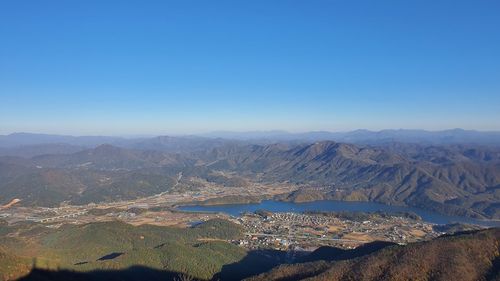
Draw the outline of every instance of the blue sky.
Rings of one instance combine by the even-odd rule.
[[[0,134],[22,131],[51,133],[124,135],[143,134],[183,134],[222,130],[238,131],[283,129],[291,131],[405,128],[435,130],[458,127],[481,130],[500,130],[500,1],[381,0],[309,1],[280,0],[200,1],[104,1],[100,0],[28,1],[0,1]]]

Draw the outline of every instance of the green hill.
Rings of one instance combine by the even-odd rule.
[[[0,247],[0,281],[8,280],[12,280],[21,277],[25,273],[29,271],[31,267],[30,260],[25,258],[21,258],[14,255],[4,249]]]
[[[64,225],[57,229],[49,229],[33,224],[28,224],[13,226],[1,226],[2,236],[0,244],[5,247],[5,251],[0,251],[0,258],[2,262],[1,273],[6,275],[16,272],[14,265],[25,265],[17,271],[27,273],[31,266],[32,258],[36,267],[44,269],[64,269],[74,271],[87,272],[97,270],[121,270],[134,266],[141,265],[154,269],[188,273],[196,278],[209,279],[221,270],[224,265],[237,262],[246,256],[246,250],[229,242],[242,237],[242,231],[239,226],[226,220],[214,219],[192,228],[183,229],[179,228],[154,226],[150,225],[134,226],[121,222],[101,222],[82,225]],[[24,260],[4,253],[24,253]],[[8,233],[17,233],[17,238],[7,238]]]
[[[37,269],[20,280],[119,280],[123,281],[154,280],[179,280],[180,274],[188,274],[196,280],[246,280],[250,281],[279,280],[368,280],[500,280],[500,229],[490,229],[444,236],[430,241],[415,243],[403,246],[379,242],[368,244],[352,250],[345,250],[323,247],[291,264],[286,264],[285,252],[267,250],[247,251],[221,239],[234,237],[231,233],[223,229],[235,227],[231,223],[222,221],[209,221],[206,225],[189,229],[176,229],[164,227],[135,227],[119,223],[99,223],[82,226],[70,226],[48,233],[37,232],[43,237],[43,251],[37,252]],[[5,254],[10,251],[0,251],[1,276],[7,278],[28,272],[28,259]],[[222,232],[213,232],[214,228],[221,228]],[[95,239],[89,237],[94,232]],[[159,240],[163,243],[154,246]],[[43,264],[49,260],[52,264]]]

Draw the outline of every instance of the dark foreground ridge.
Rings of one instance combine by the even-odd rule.
[[[136,266],[121,270],[100,270],[88,272],[78,272],[66,270],[62,270],[58,271],[54,270],[34,269],[28,275],[17,280],[21,281],[85,281],[89,280],[96,281],[122,281],[124,280],[129,281],[152,280],[184,280],[180,278],[186,278],[181,273],[159,270],[141,266]]]
[[[273,280],[329,280],[333,281],[340,280],[457,280],[500,280],[500,229],[491,229],[440,237],[431,241],[411,244],[404,246],[394,246],[386,247],[371,254],[352,259],[340,261],[318,261],[289,265],[283,265],[259,276],[248,279],[248,281]]]
[[[440,237],[431,241],[416,243],[403,246],[378,242],[368,244],[353,250],[342,250],[329,247],[323,247],[302,259],[297,263],[280,265],[267,272],[245,279],[249,281],[272,280],[360,280],[500,280],[500,228],[477,231],[465,232]],[[18,280],[22,281],[41,280],[77,280],[112,280],[128,281],[145,280],[198,280],[174,271],[165,271],[139,266],[133,266],[126,269],[118,270],[101,270],[85,272],[78,272],[65,270],[59,271],[36,269]],[[263,253],[250,253],[238,262],[224,266],[221,272],[215,275],[211,280],[241,280],[252,274],[257,274],[269,270],[272,264],[259,262],[263,255],[276,256],[278,261],[281,253],[273,251]]]

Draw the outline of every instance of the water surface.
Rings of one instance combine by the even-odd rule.
[[[394,206],[371,202],[353,202],[326,200],[300,203],[276,201],[272,200],[265,200],[260,203],[244,204],[235,204],[204,206],[199,205],[187,206],[179,206],[178,209],[184,211],[209,212],[222,212],[234,216],[238,216],[245,212],[253,212],[260,209],[275,212],[293,212],[316,211],[328,211],[375,212],[380,211],[392,214],[404,212],[411,212],[417,214],[425,221],[430,223],[441,224],[456,223],[454,222],[500,227],[500,221],[485,221],[471,218],[456,216],[450,216],[441,214],[434,212],[412,207]]]

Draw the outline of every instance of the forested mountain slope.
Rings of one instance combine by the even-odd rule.
[[[266,184],[286,184],[303,187],[296,192],[281,195],[277,199],[301,201],[325,199],[373,201],[389,204],[413,206],[449,214],[472,216],[482,218],[500,218],[500,151],[494,147],[447,145],[449,146],[425,146],[406,144],[392,144],[380,146],[364,146],[326,141],[302,144],[282,143],[264,145],[232,143],[205,150],[177,153],[149,150],[134,149],[105,145],[68,154],[53,154],[41,155],[30,158],[0,156],[0,202],[7,202],[15,198],[23,199],[23,204],[54,206],[65,200],[76,204],[137,198],[167,191],[177,184],[178,173],[183,173],[184,187],[194,189],[204,188],[199,185],[193,186],[189,179],[196,178],[229,188],[233,186],[251,186],[251,182]]]

